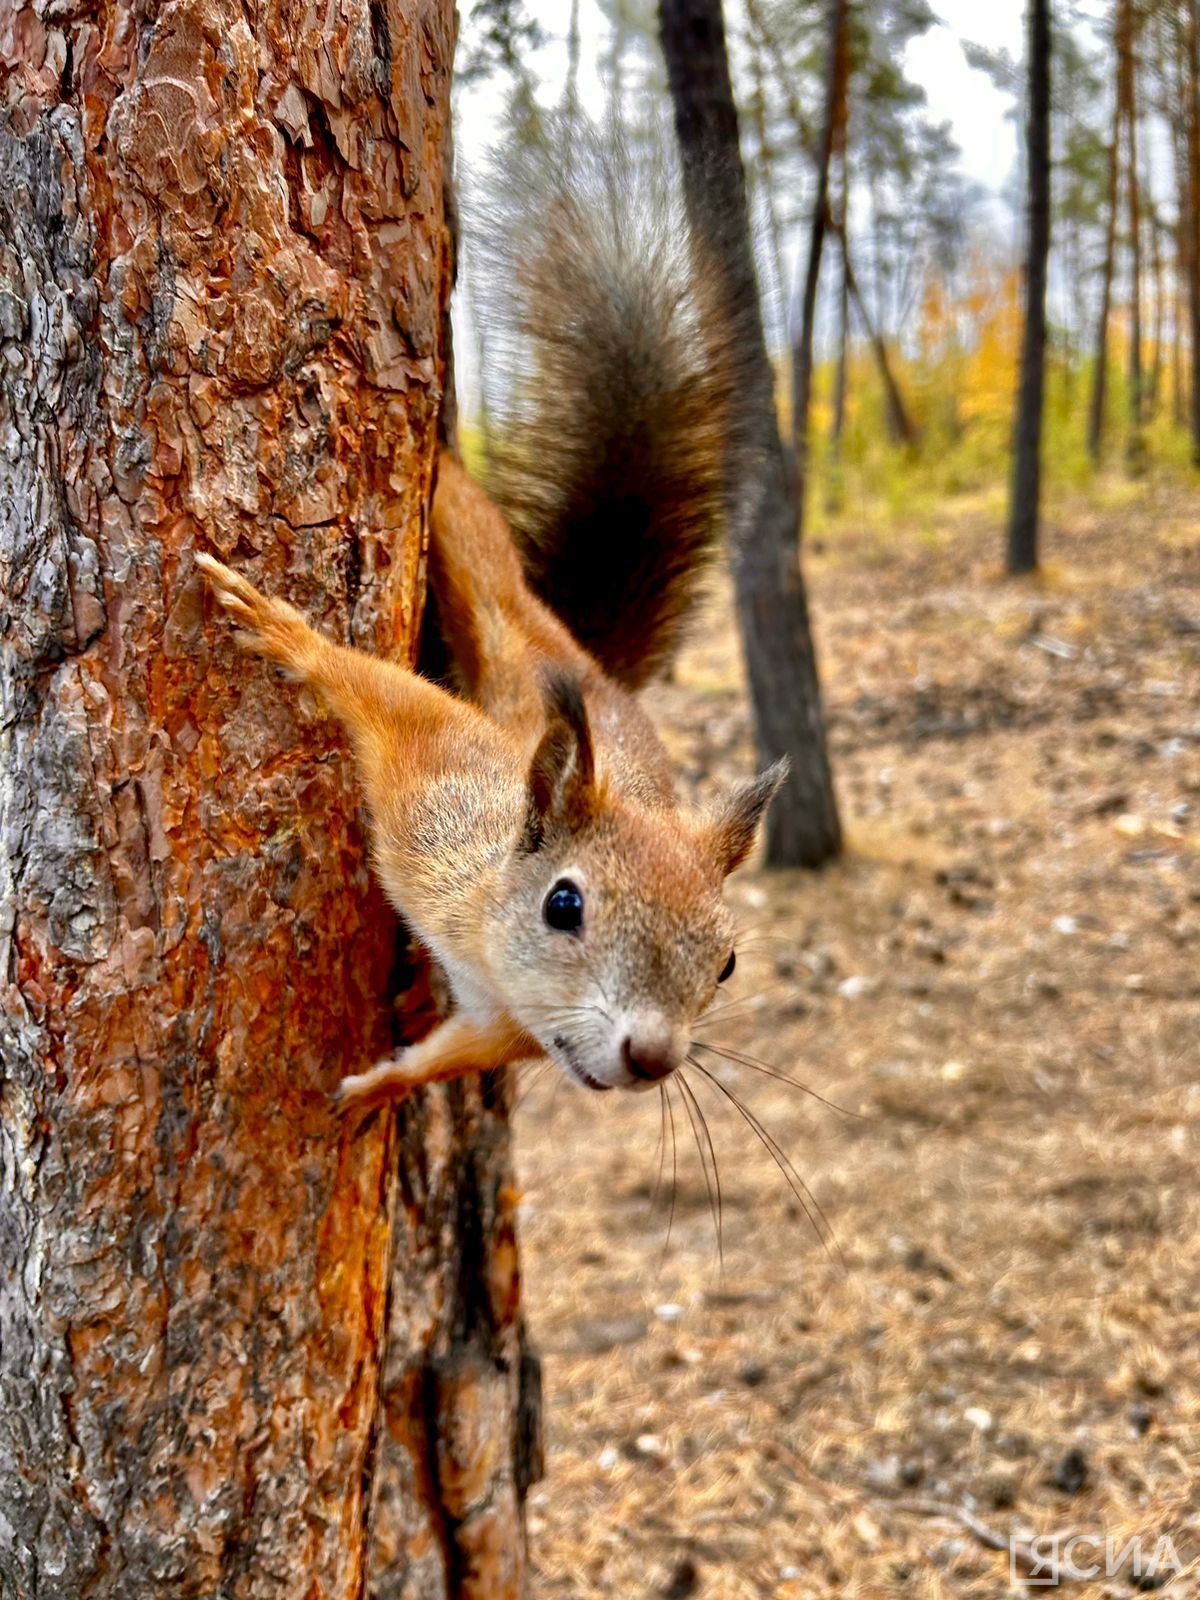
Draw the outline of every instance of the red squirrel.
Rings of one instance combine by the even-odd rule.
[[[314,687],[350,735],[368,804],[374,867],[392,904],[445,969],[456,1008],[427,1038],[339,1085],[341,1102],[365,1108],[429,1083],[545,1054],[572,1080],[592,1090],[655,1087],[685,1061],[695,1025],[734,966],[732,919],[722,900],[723,879],[751,852],[761,818],[783,777],[782,764],[731,789],[707,812],[676,800],[666,754],[635,692],[674,656],[720,531],[729,490],[738,333],[677,216],[675,230],[633,237],[616,190],[600,200],[563,181],[541,208],[539,248],[511,261],[528,358],[514,448],[500,454],[493,497],[446,451],[439,460],[431,517],[430,576],[440,625],[463,693],[452,693],[399,664],[329,642],[286,602],[269,598],[208,554],[195,558],[246,647]]]

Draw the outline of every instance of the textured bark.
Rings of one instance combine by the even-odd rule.
[[[1007,569],[1010,574],[1030,573],[1038,565],[1041,469],[1041,443],[1044,396],[1047,273],[1050,243],[1051,179],[1050,121],[1051,109],[1051,47],[1050,0],[1029,0],[1028,19],[1029,102],[1027,116],[1027,166],[1029,190],[1029,224],[1025,287],[1025,321],[1015,433],[1013,481],[1007,544]]]
[[[739,487],[745,523],[732,553],[740,625],[752,695],[759,758],[765,763],[788,755],[791,765],[787,782],[772,805],[767,824],[767,863],[775,867],[818,866],[839,852],[841,834],[826,746],[818,673],[800,562],[795,479],[781,441],[774,398],[774,374],[766,352],[750,237],[747,200],[720,0],[660,0],[660,30],[671,90],[688,208],[694,228],[722,269],[747,347],[744,363],[747,376],[742,406],[745,441],[757,458]]]
[[[0,979],[5,997],[0,1084],[0,1595],[6,1600],[517,1595],[521,1575],[520,1486],[533,1451],[518,1429],[522,1361],[503,1106],[483,1106],[481,1087],[434,1095],[352,1134],[329,1111],[328,1090],[390,1046],[395,1028],[396,927],[369,878],[352,764],[337,730],[297,693],[242,656],[207,612],[192,553],[211,547],[343,638],[384,653],[411,651],[419,622],[424,532],[444,368],[441,331],[450,280],[442,176],[453,24],[450,0],[349,0],[334,12],[271,0],[173,0],[154,8],[108,0],[85,9],[11,5],[0,20],[0,477],[0,587],[6,635],[0,720]]]

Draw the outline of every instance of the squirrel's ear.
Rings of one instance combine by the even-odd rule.
[[[785,757],[754,778],[739,784],[726,794],[718,804],[711,823],[712,834],[719,863],[727,875],[745,861],[753,847],[758,828],[767,808],[784,781],[788,771],[788,763]]]
[[[532,759],[529,777],[527,814],[521,849],[535,852],[550,832],[560,827],[578,828],[591,813],[595,782],[595,759],[587,714],[579,680],[564,674],[554,674],[546,684],[547,726]]]

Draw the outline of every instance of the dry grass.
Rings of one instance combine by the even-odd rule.
[[[960,1506],[998,1533],[1066,1531],[1173,1539],[1184,1564],[1200,1559],[1200,1200],[1196,1180],[1200,970],[1200,499],[1149,492],[1134,505],[1067,514],[1052,532],[1049,577],[1025,586],[998,580],[996,528],[969,516],[892,545],[846,533],[811,562],[839,784],[853,848],[820,877],[740,876],[732,891],[747,924],[730,1008],[705,1033],[793,1074],[845,1114],[748,1068],[707,1058],[781,1143],[830,1221],[828,1246],[767,1155],[715,1090],[697,1080],[720,1160],[724,1268],[718,1261],[709,1196],[681,1100],[675,1100],[678,1171],[668,1247],[672,1152],[668,1130],[663,1193],[652,1209],[662,1129],[656,1100],[593,1096],[542,1079],[518,1113],[528,1305],[546,1365],[549,1463],[530,1515],[537,1600],[592,1596],[1003,1596],[1011,1591],[1008,1562],[956,1522],[915,1507]],[[715,607],[713,627],[654,701],[691,780],[749,764],[747,718],[726,607]],[[1086,1483],[1071,1494],[1053,1481],[1072,1448],[1086,1461]],[[1125,1580],[1073,1586],[1082,1594],[1130,1594]],[[1166,1592],[1200,1595],[1191,1571]]]

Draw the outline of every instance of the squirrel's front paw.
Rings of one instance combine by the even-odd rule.
[[[195,557],[196,565],[208,581],[219,604],[238,626],[234,637],[241,647],[278,663],[300,677],[307,675],[315,647],[319,647],[320,641],[297,611],[285,602],[271,599],[258,591],[245,578],[206,553],[198,552]]]
[[[387,1058],[365,1073],[352,1075],[343,1078],[333,1093],[332,1099],[339,1110],[361,1113],[404,1096],[412,1087],[411,1079],[404,1070],[402,1054]]]

